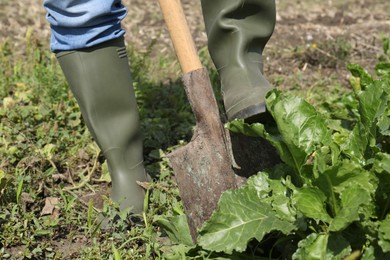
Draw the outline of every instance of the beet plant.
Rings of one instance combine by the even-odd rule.
[[[352,259],[390,259],[390,130],[390,64],[384,62],[377,65],[375,78],[358,65],[349,65],[353,93],[344,99],[348,117],[341,119],[328,114],[323,114],[302,98],[275,90],[267,95],[267,109],[274,119],[274,123],[264,124],[257,123],[249,125],[240,120],[229,123],[228,127],[231,131],[268,140],[277,150],[283,163],[269,170],[265,170],[250,178],[244,187],[223,194],[220,200],[218,209],[200,231],[199,244],[205,249],[216,252],[223,252],[228,254],[246,251],[253,240],[259,241],[258,250],[252,251],[252,255],[259,255],[272,258],[295,259],[343,259],[348,256]]]

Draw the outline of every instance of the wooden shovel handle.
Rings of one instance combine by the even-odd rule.
[[[180,64],[183,72],[185,74],[189,72],[197,70],[203,68],[201,63],[190,31],[186,20],[180,0],[159,0],[160,5],[164,18],[166,24],[169,32]]]

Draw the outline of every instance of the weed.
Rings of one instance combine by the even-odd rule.
[[[302,63],[301,66],[304,66],[304,64],[308,64],[312,66],[326,68],[336,68],[341,65],[343,66],[347,62],[349,57],[352,50],[352,47],[345,37],[339,36],[334,39],[326,40],[318,42],[310,42],[302,47],[296,48],[294,57]]]

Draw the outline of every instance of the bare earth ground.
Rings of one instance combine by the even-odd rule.
[[[275,32],[264,53],[265,73],[271,82],[276,86],[286,89],[295,88],[309,90],[320,82],[324,87],[325,93],[327,84],[334,84],[334,82],[345,83],[349,74],[345,68],[345,63],[350,62],[358,63],[367,69],[372,70],[382,49],[381,36],[390,37],[390,0],[304,0],[298,1],[276,0],[278,12]],[[34,37],[38,38],[43,46],[48,46],[50,29],[45,19],[45,11],[42,6],[43,1],[29,0],[10,1],[0,0],[0,43],[7,41],[13,50],[17,50],[17,54],[23,55],[25,51],[25,40],[27,31],[32,29]],[[127,31],[126,40],[140,52],[144,52],[153,41],[157,41],[153,48],[153,53],[157,56],[172,57],[173,53],[169,38],[160,13],[157,0],[122,0],[129,8],[129,13],[123,24]],[[201,14],[200,1],[182,0],[196,44],[200,49],[205,46],[207,40]],[[329,48],[325,43],[335,42],[340,38],[352,46],[345,61],[335,56],[333,44]],[[161,81],[179,76],[179,71],[164,73],[159,75]]]
[[[305,46],[319,45],[324,42],[330,42],[339,38],[345,39],[352,47],[347,61],[358,63],[371,70],[377,59],[377,55],[381,50],[381,36],[390,36],[390,1],[386,0],[308,0],[298,1],[276,0],[278,12],[275,32],[265,51],[265,73],[271,82],[284,88],[299,87],[310,87],[319,79],[334,79],[345,80],[348,74],[343,63],[338,62],[329,66],[323,66],[317,62],[335,59],[331,49],[319,49],[303,57],[298,55],[305,51]],[[129,13],[123,24],[127,31],[126,39],[141,52],[154,41],[158,41],[154,48],[154,52],[163,56],[173,54],[168,35],[161,16],[157,0],[125,0],[123,1],[129,8]],[[45,11],[42,6],[42,1],[25,0],[15,1],[0,0],[0,42],[7,40],[23,53],[26,32],[28,28],[32,29],[35,36],[42,40],[42,44],[48,44],[50,29],[45,20]],[[205,47],[207,41],[201,14],[200,1],[182,0],[195,41],[199,48]],[[295,78],[298,73],[299,81]]]

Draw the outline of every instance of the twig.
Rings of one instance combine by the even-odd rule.
[[[325,55],[335,60],[339,60],[340,59],[335,56],[317,47],[314,49]]]
[[[83,175],[86,170],[88,173],[86,177],[85,177],[81,183],[75,186],[71,187],[67,187],[64,189],[69,191],[72,190],[80,189],[84,187],[85,186],[89,186],[87,187],[91,189],[91,191],[95,191],[87,184],[91,181],[93,175],[97,168],[99,153],[100,155],[100,151],[98,151],[96,155],[92,169],[89,172],[89,167],[86,168],[82,173]]]
[[[77,199],[82,205],[84,207],[87,209],[89,208],[89,201],[88,203],[80,199],[78,195],[72,191],[70,190],[65,190],[65,192],[66,192],[77,198]],[[102,210],[97,208],[92,205],[92,206],[95,211],[100,213],[101,211],[102,213]]]
[[[361,39],[366,40],[366,41],[368,40],[354,33],[352,35],[355,37],[358,43],[359,44],[365,47],[370,48],[377,51],[381,51],[382,49],[381,47],[377,47],[377,46],[364,43]]]

